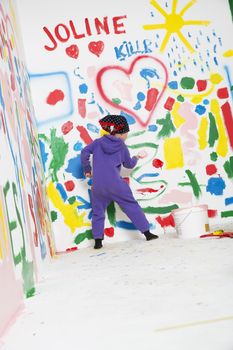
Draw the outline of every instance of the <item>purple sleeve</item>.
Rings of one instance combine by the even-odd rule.
[[[125,145],[123,153],[123,161],[122,163],[125,168],[130,168],[128,169],[134,168],[137,163],[138,160],[137,157],[134,156],[131,158],[129,151],[126,145]]]
[[[93,154],[94,147],[95,141],[94,141],[82,149],[81,154],[81,163],[83,168],[84,174],[91,172],[92,168],[91,169],[90,159],[90,155]]]

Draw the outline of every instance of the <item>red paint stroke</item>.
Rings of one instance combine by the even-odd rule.
[[[221,88],[217,90],[217,96],[221,99],[228,98],[229,96],[228,90],[225,86],[225,88]]]
[[[123,179],[129,186],[130,182],[130,178],[128,177],[124,177]]]
[[[141,189],[137,189],[137,192],[144,193],[150,193],[157,192],[159,191],[152,188],[143,188]]]
[[[70,247],[72,248],[67,248],[66,251],[67,252],[77,251],[79,249],[76,247]]]
[[[86,116],[86,99],[78,99],[78,111],[82,118],[85,118]]]
[[[216,217],[218,213],[217,210],[209,209],[208,210],[208,218],[212,218]]]
[[[159,92],[156,88],[152,88],[147,91],[147,98],[145,108],[147,111],[151,111],[153,108],[156,102]]]
[[[171,111],[175,101],[175,99],[171,97],[168,97],[164,105],[164,108],[170,111]]]
[[[155,159],[152,161],[152,165],[156,168],[162,168],[164,164],[164,162],[159,159]]]
[[[104,230],[104,234],[109,237],[113,237],[115,232],[114,233],[114,228],[112,227],[108,228],[105,228]]]
[[[6,129],[4,120],[2,112],[1,113],[1,117],[3,128],[4,134],[6,134]]]
[[[165,217],[163,217],[159,216],[155,218],[158,223],[159,223],[161,227],[168,227],[170,226],[175,227],[175,225],[174,218],[172,214],[169,215]]]
[[[73,123],[71,121],[67,121],[69,122],[64,123],[61,128],[63,134],[65,135],[70,132],[73,128]]]
[[[55,105],[57,102],[65,100],[64,99],[64,94],[62,90],[59,90],[57,89],[53,91],[49,93],[49,94],[46,100],[47,104],[51,105]]]
[[[103,51],[104,47],[104,42],[102,41],[93,41],[89,43],[88,46],[89,51],[96,55],[97,57],[101,57],[100,56]]]
[[[68,47],[67,47],[65,51],[66,51],[66,54],[72,58],[77,59],[79,54],[79,49],[77,45],[72,45]]]
[[[206,174],[208,175],[212,175],[216,173],[217,172],[217,168],[216,168],[215,164],[210,164],[206,166]]]
[[[75,187],[75,185],[73,181],[71,180],[67,181],[64,183],[64,184],[67,191],[72,191]]]
[[[207,84],[207,80],[197,80],[196,84],[197,86],[198,91],[200,92],[206,90]]]
[[[221,109],[223,114],[224,120],[228,135],[231,147],[233,150],[233,118],[231,108],[229,102],[227,102],[221,106]]]
[[[93,141],[88,132],[85,128],[86,127],[80,126],[78,126],[76,127],[80,134],[80,138],[87,144],[90,144],[92,141],[93,143]]]
[[[140,125],[144,127],[148,125],[153,115],[153,113],[158,105],[164,93],[167,86],[168,80],[168,72],[166,67],[162,61],[152,56],[146,55],[143,55],[136,57],[132,62],[128,70],[123,68],[119,66],[113,66],[103,67],[98,73],[96,79],[97,86],[101,96],[105,102],[106,102],[115,109],[117,109],[122,110],[135,118]],[[148,115],[146,120],[145,121],[141,120],[140,116],[136,114],[134,110],[131,110],[124,106],[120,104],[116,104],[111,100],[112,99],[107,97],[107,95],[104,90],[103,85],[103,77],[105,73],[113,70],[117,70],[124,73],[125,74],[130,78],[130,76],[133,71],[135,64],[141,60],[145,60],[146,59],[151,59],[153,60],[163,68],[165,75],[164,84],[155,104],[154,105],[152,109]]]
[[[38,246],[38,233],[37,229],[35,216],[34,213],[33,203],[32,198],[30,194],[28,194],[28,200],[29,204],[30,212],[31,213],[34,224],[35,230],[33,233],[34,243],[37,248]]]

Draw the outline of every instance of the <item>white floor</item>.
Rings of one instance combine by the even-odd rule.
[[[37,295],[26,302],[26,308],[22,315],[2,339],[3,343],[2,350],[41,350],[49,348],[59,350],[63,349],[100,350],[233,350],[233,239],[178,239],[171,236],[167,236],[148,243],[142,239],[114,244],[105,244],[104,250],[96,251],[90,248],[62,256],[52,262],[45,277],[37,287]]]

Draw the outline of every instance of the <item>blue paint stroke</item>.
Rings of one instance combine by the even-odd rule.
[[[46,163],[48,159],[48,153],[45,152],[45,144],[40,140],[39,139],[39,144],[41,155],[42,161],[44,172],[46,172]]]
[[[224,67],[225,73],[226,71],[227,80],[229,88],[231,94],[232,102],[233,100],[233,94],[232,83],[230,74],[230,70],[229,70],[228,66],[225,65]]]
[[[168,83],[169,88],[174,89],[172,90],[178,89],[178,85],[177,81],[172,81]]]
[[[141,101],[137,101],[137,102],[133,108],[134,110],[138,110],[142,108],[142,106],[140,102]]]
[[[90,202],[86,201],[83,197],[79,196],[76,196],[76,199],[84,204],[78,206],[78,209],[91,209],[92,207]]]
[[[220,177],[213,177],[208,180],[208,184],[206,188],[206,191],[218,196],[223,194],[223,190],[224,190],[226,186],[224,180]]]
[[[126,113],[123,111],[122,112],[121,110],[120,115],[124,116],[127,120],[128,124],[131,125],[136,123],[135,119],[130,115]]]
[[[100,129],[95,125],[90,123],[87,124],[87,129],[92,132],[95,133],[97,133],[98,134]]]
[[[77,155],[76,157],[69,160],[68,163],[68,167],[64,170],[67,172],[72,174],[75,178],[79,179],[83,179],[85,178],[83,170],[81,164],[81,160],[80,155]]]
[[[88,86],[84,83],[79,85],[79,90],[81,94],[86,94],[88,90]]]
[[[56,188],[59,192],[64,202],[65,202],[68,197],[66,192],[62,184],[61,183],[57,183]]]
[[[153,132],[157,131],[158,128],[157,125],[149,125],[148,127],[148,131],[152,131]]]
[[[216,66],[218,66],[218,62],[216,57],[214,57],[214,62]]]
[[[160,78],[156,70],[157,69],[145,68],[140,71],[140,76],[146,80],[147,82],[147,87],[149,90],[150,86],[150,82],[149,78],[152,78],[157,77],[158,80]]]
[[[209,104],[209,100],[208,99],[204,99],[203,102],[204,105],[208,105]]]
[[[136,179],[137,182],[141,182],[142,179],[146,177],[155,177],[159,176],[159,173],[146,173],[142,175]]]
[[[74,150],[76,151],[80,151],[83,147],[83,146],[82,142],[78,141],[73,147]]]
[[[145,94],[142,92],[138,92],[137,97],[139,101],[144,101],[145,99]]]
[[[200,115],[202,115],[206,112],[206,108],[205,107],[201,105],[197,105],[195,109],[195,112]]]
[[[225,198],[225,205],[228,205],[233,204],[233,197],[227,197],[229,198]]]

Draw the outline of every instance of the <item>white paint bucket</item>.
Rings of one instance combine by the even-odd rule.
[[[175,226],[177,233],[178,237],[185,238],[195,238],[199,237],[204,234],[209,233],[208,209],[208,205],[198,205],[200,206],[195,206],[187,208],[177,209],[173,210],[172,213],[175,222]]]

